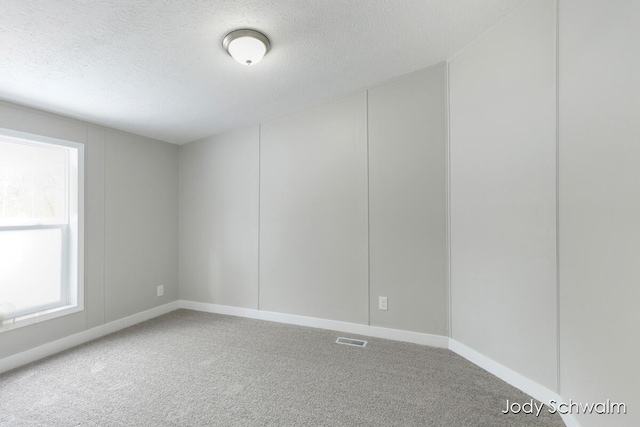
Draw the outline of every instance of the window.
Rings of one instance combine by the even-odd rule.
[[[0,331],[83,310],[83,146],[80,144],[0,129]]]

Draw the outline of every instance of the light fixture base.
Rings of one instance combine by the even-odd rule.
[[[267,36],[262,33],[255,30],[249,29],[239,29],[231,32],[226,35],[223,40],[222,45],[229,55],[233,57],[237,60],[231,52],[230,47],[231,43],[235,40],[242,38],[247,37],[255,39],[259,41],[263,44],[265,48],[264,55],[269,52],[270,48],[270,41]],[[246,62],[247,65],[251,65],[252,63],[249,59]],[[258,60],[262,58],[261,56]]]

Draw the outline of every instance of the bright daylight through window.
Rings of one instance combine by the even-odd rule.
[[[78,311],[83,308],[82,270],[82,213],[83,145],[47,138],[30,136],[0,130],[0,331]]]

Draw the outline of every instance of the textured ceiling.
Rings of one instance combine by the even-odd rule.
[[[107,126],[174,143],[182,143],[235,128],[265,121],[324,102],[403,74],[438,63],[459,50],[515,8],[522,0],[108,0],[0,0],[0,98]],[[228,31],[244,27],[259,29],[270,37],[273,49],[256,67],[242,67],[222,50],[221,41]]]

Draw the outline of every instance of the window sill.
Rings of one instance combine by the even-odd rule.
[[[83,307],[78,305],[67,305],[50,309],[40,312],[8,320],[0,321],[0,333],[30,325],[54,319],[60,317],[83,311]]]

